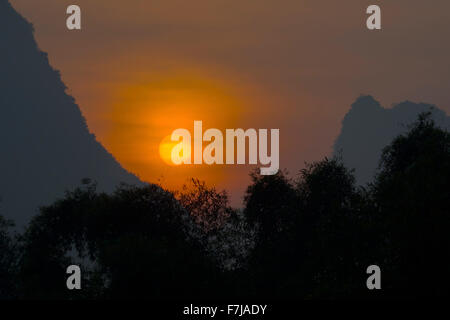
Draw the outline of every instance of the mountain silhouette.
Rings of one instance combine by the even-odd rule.
[[[137,177],[126,171],[89,131],[86,122],[73,98],[66,93],[66,86],[62,81],[59,73],[50,66],[47,55],[39,49],[34,38],[32,25],[16,12],[7,0],[0,0],[0,146],[1,150],[0,165],[0,214],[12,219],[20,226],[25,224],[41,205],[46,205],[63,195],[64,191],[80,185],[82,179],[87,178],[97,181],[99,190],[110,192],[121,182],[138,185],[142,183]]]
[[[342,124],[342,129],[334,144],[334,154],[342,156],[344,164],[349,168],[355,169],[355,174],[358,184],[365,184],[371,181],[375,174],[380,158],[382,150],[387,145],[398,135],[407,131],[409,126],[415,121],[420,113],[430,111],[431,117],[439,127],[446,129],[450,129],[450,117],[445,114],[445,112],[432,105],[424,103],[415,103],[408,101],[403,102],[395,105],[389,109],[384,108],[371,96],[361,96],[352,104],[351,108],[344,118]]]

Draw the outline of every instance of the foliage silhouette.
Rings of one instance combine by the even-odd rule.
[[[191,224],[190,233],[194,238],[201,242],[210,256],[220,268],[227,270],[232,270],[242,267],[245,263],[246,258],[253,247],[254,239],[254,230],[246,223],[245,218],[241,210],[233,209],[229,204],[229,200],[226,191],[219,192],[214,188],[210,188],[203,182],[196,179],[190,179],[189,183],[184,185],[181,191],[175,191],[174,195],[180,203],[188,212],[195,223]]]
[[[96,192],[94,183],[66,194],[65,198],[52,205],[41,209],[41,214],[33,219],[24,236],[24,251],[20,276],[23,287],[21,292],[28,298],[48,298],[73,297],[77,295],[65,289],[65,268],[71,264],[83,264],[83,270],[88,270],[83,280],[86,289],[80,298],[130,298],[192,296],[204,289],[206,279],[211,279],[211,267],[206,259],[202,249],[187,233],[186,226],[190,217],[170,193],[155,185],[149,185],[141,188],[123,185],[111,195]]]
[[[422,113],[417,121],[406,134],[398,136],[383,152],[378,175],[373,185],[373,192],[378,209],[383,221],[385,234],[389,244],[386,248],[388,255],[389,277],[387,283],[394,296],[404,297],[415,296],[440,296],[445,295],[450,281],[438,270],[449,270],[450,264],[447,256],[450,251],[450,238],[448,232],[450,225],[450,134],[446,131],[438,128],[430,117],[430,113]]]
[[[0,215],[0,300],[5,299],[10,299],[16,297],[16,285],[17,251],[17,245],[13,236],[11,233],[11,229],[14,225],[12,221],[6,219]]]

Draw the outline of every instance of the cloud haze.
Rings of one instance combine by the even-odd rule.
[[[51,64],[62,72],[62,77],[79,103],[90,128],[127,169],[136,169],[129,156],[134,152],[122,144],[126,131],[117,116],[117,101],[122,101],[120,112],[125,112],[128,105],[140,106],[141,110],[157,111],[159,102],[142,95],[124,94],[126,88],[149,87],[151,92],[158,95],[164,91],[164,83],[180,80],[175,88],[178,93],[192,91],[226,119],[217,124],[212,119],[210,127],[239,126],[246,127],[281,128],[281,167],[297,170],[306,161],[316,160],[332,152],[333,143],[352,101],[361,94],[373,94],[384,105],[406,100],[435,104],[448,113],[450,109],[449,37],[450,23],[450,2],[442,0],[434,0],[433,5],[421,0],[376,1],[382,8],[382,32],[375,32],[365,29],[365,10],[373,1],[290,1],[261,0],[257,1],[204,0],[196,1],[135,1],[128,3],[117,0],[77,1],[83,11],[83,31],[71,33],[65,29],[65,8],[72,2],[56,0],[11,0],[14,7],[34,24],[39,45],[48,52]],[[222,185],[241,192],[242,178],[248,167],[228,172],[229,178]],[[238,111],[229,113],[226,105],[211,103],[214,86],[226,101],[234,101]],[[195,99],[177,104],[183,112]],[[153,176],[150,169],[141,168],[143,175]],[[139,138],[137,132],[135,137],[126,136],[133,141]],[[150,144],[159,142],[161,133]],[[147,124],[146,130],[157,132]],[[131,121],[127,127],[136,127]]]

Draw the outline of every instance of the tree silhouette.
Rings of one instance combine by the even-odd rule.
[[[250,295],[265,296],[278,296],[283,293],[280,289],[283,275],[289,274],[288,270],[293,265],[290,261],[296,249],[290,245],[289,237],[293,234],[292,229],[296,227],[295,219],[297,214],[296,207],[297,201],[295,191],[292,183],[287,177],[285,172],[279,171],[276,175],[262,176],[256,170],[251,173],[252,183],[247,189],[244,199],[245,208],[244,213],[248,224],[256,230],[255,246],[249,259],[249,269],[246,276],[251,284]]]
[[[205,182],[195,179],[191,179],[188,184],[184,185],[181,191],[175,191],[174,194],[181,204],[190,214],[196,223],[198,225],[207,233],[213,230],[219,229],[227,220],[233,212],[233,210],[229,205],[228,197],[225,191],[219,192],[214,189],[216,188],[208,188]]]
[[[0,215],[0,300],[5,299],[11,299],[16,297],[16,285],[17,249],[16,244],[10,230],[14,225],[12,221],[6,219]]]
[[[249,226],[242,211],[234,209],[230,206],[228,196],[224,190],[220,192],[213,188],[207,186],[205,182],[192,178],[188,184],[183,186],[182,190],[174,192],[175,196],[189,213],[195,223],[190,224],[190,235],[199,242],[207,253],[209,258],[215,267],[216,276],[214,281],[218,281],[217,286],[221,290],[215,290],[215,296],[224,297],[228,295],[235,296],[247,292],[243,285],[246,281],[245,275],[242,271],[247,265],[248,257],[254,245],[255,230]]]
[[[290,181],[283,172],[270,177],[252,174],[253,183],[247,190],[245,212],[249,221],[257,225],[256,247],[251,256],[248,277],[252,279],[251,292],[262,297],[307,298],[314,298],[348,297],[360,295],[365,288],[365,269],[370,261],[379,261],[379,252],[376,248],[379,227],[373,215],[374,209],[370,195],[366,190],[356,187],[354,177],[338,158],[326,159],[306,165],[296,181]]]
[[[307,296],[325,298],[359,296],[365,289],[365,268],[373,262],[378,260],[377,251],[373,245],[378,243],[379,236],[376,231],[378,229],[370,196],[364,189],[355,187],[355,179],[351,171],[344,166],[340,158],[326,159],[308,165],[301,172],[297,185],[297,189],[302,217],[298,234],[298,241],[303,242],[303,275],[306,280],[302,283],[311,290],[306,292]]]
[[[384,149],[380,166],[379,173],[373,186],[373,190],[384,224],[385,235],[390,245],[386,247],[389,266],[388,279],[387,283],[394,296],[427,296],[442,295],[446,293],[449,281],[438,270],[449,270],[450,265],[447,257],[450,250],[450,238],[448,234],[450,223],[450,134],[436,126],[430,118],[430,113],[423,113],[406,134],[398,137],[388,146]]]
[[[84,297],[125,298],[144,298],[156,297],[160,298],[194,296],[203,290],[206,285],[205,278],[210,279],[210,266],[201,247],[189,236],[185,229],[188,214],[171,194],[154,185],[150,185],[141,188],[123,185],[112,195],[96,192],[94,184],[68,193],[66,197],[52,205],[41,209],[41,214],[34,218],[24,236],[24,251],[21,274],[24,296],[34,298],[77,297],[77,293],[68,292],[65,286],[65,268],[72,263],[81,264],[84,275],[85,290],[81,290]]]

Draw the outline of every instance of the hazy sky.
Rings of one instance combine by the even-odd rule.
[[[11,0],[14,7],[34,25],[39,46],[48,53],[51,65],[61,71],[62,77],[86,117],[90,129],[123,166],[149,182],[162,178],[162,183],[175,187],[189,176],[197,176],[232,191],[234,198],[240,197],[248,181],[245,176],[250,168],[221,167],[182,168],[169,166],[160,159],[158,149],[160,141],[175,129],[181,127],[192,129],[192,120],[203,120],[205,128],[280,128],[281,166],[295,172],[307,161],[317,160],[330,153],[334,140],[339,132],[342,118],[359,94],[371,94],[385,106],[405,100],[433,103],[450,114],[450,1],[398,0],[393,1],[335,0],[219,0],[135,0],[131,1],[115,0]],[[382,31],[370,31],[365,28],[366,9],[369,4],[378,4],[382,9]],[[67,31],[65,10],[69,4],[78,4],[82,9],[82,31]]]

